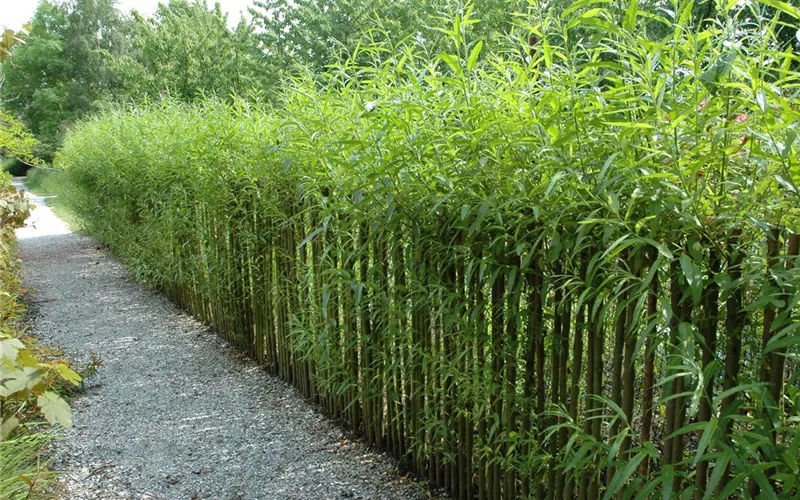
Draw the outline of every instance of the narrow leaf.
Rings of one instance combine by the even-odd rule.
[[[467,71],[471,71],[477,61],[482,49],[483,45],[483,41],[479,41],[473,48],[468,58],[467,65]]]

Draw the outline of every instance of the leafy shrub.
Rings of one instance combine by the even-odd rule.
[[[365,434],[369,442],[406,456],[416,471],[458,495],[565,497],[676,495],[791,497],[797,493],[800,399],[798,367],[798,161],[797,56],[776,43],[773,21],[763,15],[763,4],[732,5],[726,23],[691,26],[692,3],[675,3],[668,12],[639,12],[635,1],[619,13],[604,4],[578,2],[559,14],[536,10],[519,18],[526,35],[522,50],[496,51],[469,42],[470,10],[457,17],[449,30],[453,49],[433,60],[419,58],[413,46],[364,46],[358,60],[374,55],[375,65],[344,63],[321,77],[297,78],[274,108],[244,104],[169,105],[108,113],[70,131],[59,159],[79,191],[73,204],[91,232],[118,252],[138,277],[159,287],[251,355]],[[800,19],[795,7],[768,2]]]
[[[0,110],[0,155],[3,159],[3,171],[7,171],[15,175],[24,175],[24,173],[30,165],[26,166],[25,162],[37,162],[35,151],[39,145],[38,141],[34,138],[28,129],[18,120],[13,116],[4,110]]]

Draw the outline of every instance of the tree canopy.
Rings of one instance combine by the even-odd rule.
[[[448,23],[453,12],[464,7],[463,3],[446,0],[298,0],[255,0],[251,13],[269,60],[274,64],[283,67],[299,64],[321,69],[340,60],[340,55],[350,56],[360,43],[374,39],[396,43],[409,38],[419,43],[418,48],[437,54],[450,42],[440,28]],[[518,0],[477,0],[471,3],[476,17],[482,20],[472,29],[475,39],[488,40],[509,32],[514,22],[513,12],[524,11],[527,2]]]
[[[2,74],[5,81],[2,89],[4,109],[21,120],[42,141],[38,153],[47,160],[51,159],[65,132],[71,124],[111,103],[135,103],[165,96],[182,101],[190,101],[205,95],[244,95],[276,77],[262,73],[259,65],[262,55],[251,25],[243,21],[233,30],[228,29],[226,18],[218,6],[209,9],[204,3],[175,0],[160,5],[151,19],[134,12],[126,15],[117,9],[115,0],[76,0],[68,2],[43,0],[35,12],[25,44],[3,50]]]
[[[154,16],[150,20],[134,13],[132,59],[141,66],[144,74],[141,82],[127,82],[132,92],[138,85],[138,94],[153,95],[166,92],[178,100],[190,101],[206,94],[215,94],[225,96],[231,94],[246,94],[251,88],[259,86],[262,79],[258,66],[261,56],[257,40],[250,25],[243,19],[234,30],[228,30],[226,17],[217,5],[209,10],[203,3],[173,0],[166,4],[160,4]]]

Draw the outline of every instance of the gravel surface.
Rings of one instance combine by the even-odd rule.
[[[240,359],[222,339],[160,295],[130,281],[123,267],[89,237],[73,233],[34,195],[37,208],[32,218],[33,225],[18,232],[27,288],[32,290],[31,324],[35,335],[47,342],[61,345],[72,358],[85,362],[93,351],[104,361],[98,375],[73,402],[73,427],[56,446],[56,466],[65,471],[63,482],[64,498],[77,499],[159,498],[210,499],[424,498],[428,495],[416,483],[400,476],[393,460],[354,442],[290,386],[264,372],[252,362]]]

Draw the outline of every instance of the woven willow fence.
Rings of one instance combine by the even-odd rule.
[[[60,156],[77,188],[74,201],[89,230],[117,251],[138,277],[158,287],[268,369],[362,433],[368,443],[405,457],[412,470],[460,498],[579,498],[694,495],[701,498],[764,494],[768,497],[797,495],[800,400],[798,373],[798,303],[797,158],[791,130],[797,129],[796,74],[764,40],[739,25],[733,50],[729,31],[713,28],[701,37],[672,22],[674,29],[661,43],[633,37],[630,16],[596,45],[570,44],[563,36],[581,20],[611,19],[611,14],[577,9],[563,18],[549,17],[531,29],[550,38],[538,59],[486,54],[462,36],[468,19],[458,18],[452,32],[457,51],[432,62],[415,58],[412,48],[392,48],[385,64],[347,65],[314,81],[300,77],[274,107],[242,104],[172,105],[108,113],[71,131]],[[613,47],[619,64],[596,64]],[[386,59],[385,45],[365,52]]]

